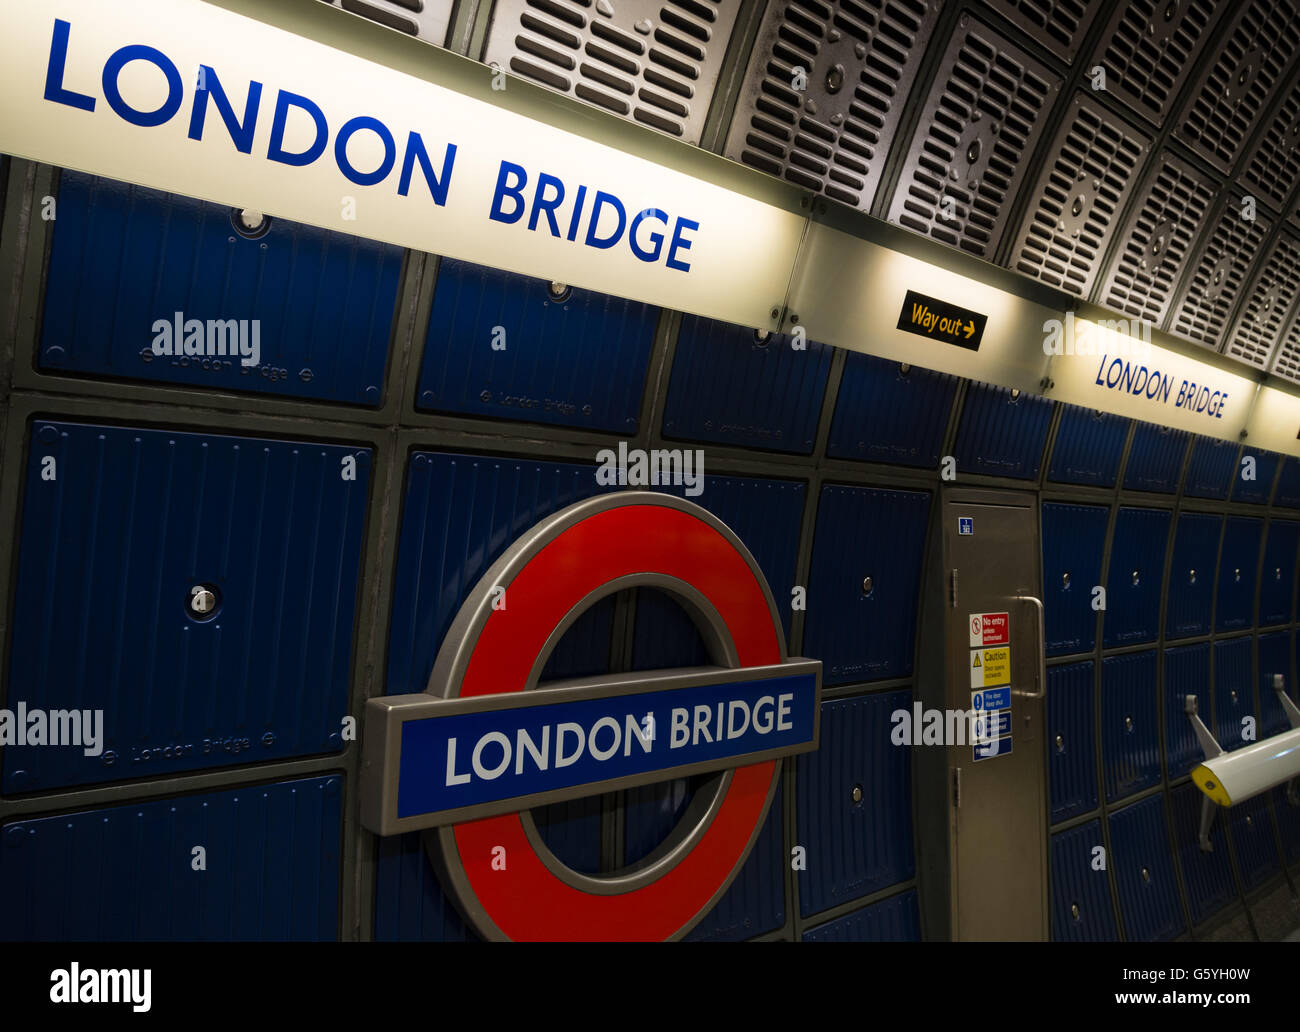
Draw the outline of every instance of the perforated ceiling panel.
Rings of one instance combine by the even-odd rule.
[[[1254,220],[1243,219],[1241,198],[1234,194],[1227,197],[1210,234],[1203,240],[1190,276],[1184,287],[1166,329],[1201,344],[1218,349],[1223,339],[1233,307],[1246,283],[1263,241],[1271,227],[1267,219],[1260,213]]]
[[[1215,49],[1197,64],[1202,69],[1178,119],[1175,134],[1224,173],[1232,169],[1250,137],[1256,123],[1300,51],[1300,14],[1293,0],[1257,0],[1240,6],[1230,22],[1214,35],[1219,41]]]
[[[1287,327],[1287,318],[1300,291],[1300,241],[1283,231],[1275,241],[1267,258],[1259,269],[1247,295],[1225,349],[1226,354],[1256,367],[1266,368],[1282,333]]]
[[[1072,62],[1089,27],[1097,14],[1105,4],[1105,0],[986,0],[986,5],[1000,12],[1056,55],[1068,63]]]
[[[1283,210],[1288,196],[1300,179],[1300,80],[1293,79],[1292,84],[1285,91],[1281,101],[1270,115],[1243,165],[1242,176],[1245,187],[1279,212]]]
[[[981,23],[963,13],[945,54],[908,153],[905,168],[891,201],[889,220],[984,258],[991,258],[1005,229],[1009,211],[1061,81],[1054,73]]]
[[[930,36],[943,0],[775,0],[767,6],[724,151],[727,156],[859,209],[868,210],[926,43]]]
[[[484,61],[625,117],[697,144],[738,10],[735,0],[497,0],[488,36]]]
[[[1082,93],[1072,99],[1070,113],[1058,132],[1037,185],[1031,195],[1037,201],[1027,214],[1013,252],[1012,268],[1083,297],[1089,294],[1110,238],[1135,182],[1149,142]]]
[[[1100,302],[1129,316],[1161,325],[1172,303],[1186,263],[1215,200],[1218,186],[1166,151],[1155,159],[1120,237],[1121,242],[1099,295]]]
[[[1216,15],[1215,0],[1121,0],[1116,6],[1092,62],[1106,70],[1106,90],[1157,126],[1162,125],[1197,56],[1206,43]]]
[[[445,44],[452,7],[452,0],[323,0],[332,5],[433,44],[441,46]]]
[[[1292,318],[1285,325],[1284,333],[1271,371],[1275,374],[1300,385],[1300,321]]]

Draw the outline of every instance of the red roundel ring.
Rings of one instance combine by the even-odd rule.
[[[582,501],[538,524],[489,569],[459,613],[440,652],[427,692],[447,697],[523,691],[560,622],[600,597],[640,578],[660,583],[681,582],[715,610],[740,667],[776,664],[785,660],[784,638],[773,600],[759,568],[737,537],[711,515],[691,502],[649,492],[623,492]],[[732,770],[692,846],[655,876],[621,892],[616,885],[590,892],[557,875],[534,847],[520,813],[475,820],[425,833],[430,855],[473,926],[488,938],[519,940],[662,940],[682,936],[717,902],[743,864],[763,822],[779,776],[779,763],[769,760]],[[507,606],[495,609],[490,601],[498,588],[506,589]],[[492,868],[499,847],[505,848],[506,872]]]

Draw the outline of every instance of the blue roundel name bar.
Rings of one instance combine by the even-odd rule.
[[[385,808],[378,799],[363,801],[363,824],[382,833],[446,825],[692,774],[711,772],[815,750],[819,742],[821,662],[796,658],[777,665],[734,669],[702,667],[578,679],[531,691],[442,699],[419,695],[381,697],[368,702],[368,763],[383,766]]]

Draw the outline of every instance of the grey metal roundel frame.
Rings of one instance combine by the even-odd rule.
[[[505,590],[537,554],[563,532],[595,514],[626,506],[654,506],[686,512],[719,533],[746,562],[763,592],[778,643],[780,663],[788,659],[783,628],[770,587],[753,556],[729,527],[702,507],[679,497],[646,491],[627,491],[587,498],[545,518],[515,540],[481,577],[455,616],[434,663],[424,694],[444,698],[458,698],[464,675],[500,588]],[[519,813],[528,842],[551,873],[575,888],[592,895],[615,895],[637,889],[663,877],[687,856],[710,827],[732,780],[731,769],[712,776],[699,790],[670,835],[645,858],[611,875],[591,875],[575,871],[557,858],[543,840],[529,809]],[[637,586],[653,587],[668,593],[685,609],[699,631],[715,667],[739,668],[738,650],[727,627],[714,605],[696,588],[680,579],[649,570],[616,578],[596,588],[572,606],[558,622],[532,666],[524,690],[536,689],[544,666],[565,632],[593,605],[612,594]],[[477,901],[461,863],[452,825],[423,831],[425,851],[444,885],[450,889],[467,922],[486,939],[501,940],[508,938]],[[671,938],[682,937],[717,904],[745,863],[766,820],[781,772],[778,764],[769,786],[762,812],[737,863],[715,893]]]

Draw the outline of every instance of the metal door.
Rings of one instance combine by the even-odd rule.
[[[1045,679],[1042,605],[1038,597],[1040,550],[1035,496],[1017,492],[949,492],[943,499],[943,550],[950,592],[943,627],[946,707],[975,715],[966,722],[966,744],[949,744],[952,937],[957,940],[1035,940],[1048,938],[1045,763],[1043,745]]]

